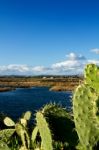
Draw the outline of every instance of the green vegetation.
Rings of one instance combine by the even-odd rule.
[[[81,147],[85,150],[90,150],[94,149],[95,145],[96,147],[99,141],[99,68],[93,64],[89,64],[91,65],[87,65],[85,69],[85,78],[84,83],[78,86],[74,93],[73,102],[73,108],[74,120],[76,128],[77,133],[79,137]]]
[[[46,105],[38,111],[36,112],[35,117],[35,126],[31,126],[29,129],[29,124],[28,124],[32,114],[29,110],[21,117],[17,123],[14,122],[11,118],[7,117],[5,117],[2,113],[0,116],[0,128],[1,126],[0,135],[0,150],[98,150],[99,144],[99,67],[93,64],[90,64],[86,66],[84,74],[85,78],[83,82],[75,89],[73,96],[73,112],[68,112],[66,109],[59,105],[54,103],[54,104],[51,103]]]

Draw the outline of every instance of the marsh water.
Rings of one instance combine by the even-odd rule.
[[[17,88],[16,90],[12,91],[4,92],[0,93],[0,112],[2,112],[6,114],[12,118],[16,119],[20,117],[22,114],[24,112],[28,110],[32,111],[33,113],[40,108],[46,104],[50,102],[54,102],[59,103],[68,109],[71,107],[71,97],[72,93],[68,91],[69,92],[61,92],[49,91],[49,88],[45,87],[34,87],[30,88]]]

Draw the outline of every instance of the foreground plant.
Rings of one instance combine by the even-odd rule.
[[[29,111],[27,111],[21,119],[18,119],[20,120],[16,123],[10,118],[9,117],[5,117],[4,122],[4,123],[7,127],[11,127],[15,129],[11,129],[11,128],[9,129],[5,129],[0,132],[2,132],[8,130],[9,132],[10,138],[15,132],[20,138],[22,143],[22,147],[21,145],[20,150],[21,150],[23,146],[24,148],[24,150],[26,149],[26,150],[30,148],[30,138],[27,130],[27,126],[28,120],[29,120],[31,116],[31,112]],[[7,137],[8,142],[9,141],[9,137]]]
[[[99,69],[96,65],[92,64],[90,64],[86,66],[85,71],[85,79],[83,84],[79,85],[76,89],[74,93],[73,100],[73,111],[75,124],[76,128],[79,138],[80,144],[78,147],[78,149],[89,150],[93,150],[97,145],[99,141]]]
[[[57,104],[49,103],[51,104],[44,105],[46,106],[42,108],[42,112],[44,115],[46,119],[49,124],[49,127],[53,135],[53,143],[55,146],[54,142],[57,143],[61,143],[61,144],[64,149],[68,148],[73,149],[75,148],[78,142],[78,138],[77,134],[75,130],[75,124],[74,124],[72,115],[69,111],[68,113],[65,107],[64,109],[61,105]]]
[[[36,115],[37,127],[40,134],[41,140],[41,149],[44,150],[53,150],[52,142],[52,138],[51,131],[50,131],[48,123],[47,124],[46,120],[41,112],[37,112]]]
[[[32,134],[32,135],[29,134],[27,124],[28,126],[28,122],[31,116],[31,112],[29,111],[28,110],[20,120],[16,123],[10,118],[5,116],[4,123],[7,127],[10,127],[10,129],[5,129],[0,131],[0,145],[2,148],[2,150],[9,150],[8,144],[11,148],[9,149],[15,150],[13,149],[22,150],[31,150],[29,149],[36,150],[41,150],[39,149],[46,150],[52,150],[52,139],[50,131],[47,123],[46,120],[41,112],[37,112],[36,115],[36,127],[33,129]],[[36,143],[35,143],[38,132],[40,134],[41,140],[39,143],[39,145]],[[19,147],[16,147],[15,140],[15,139],[17,133],[16,143],[17,142],[19,142],[17,146]],[[14,143],[15,145],[13,145]]]

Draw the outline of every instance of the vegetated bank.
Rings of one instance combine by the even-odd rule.
[[[12,90],[16,88],[30,88],[34,86],[39,87],[45,86],[50,88],[50,90],[57,91],[70,91],[74,90],[77,85],[81,82],[83,81],[83,77],[81,76],[33,76],[35,77],[28,76],[30,77],[22,76],[1,76],[0,79],[0,92]]]

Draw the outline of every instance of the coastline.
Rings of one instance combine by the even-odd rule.
[[[35,86],[36,87],[43,87],[41,86],[49,87],[49,90],[52,91],[72,91],[76,88],[75,87],[79,85],[79,83],[83,81],[83,78],[79,77],[75,77],[71,76],[73,77],[63,77],[65,78],[61,77],[55,78],[56,77],[52,78],[41,78],[25,77],[0,77],[0,92],[3,92],[15,90],[17,88],[30,88]]]

